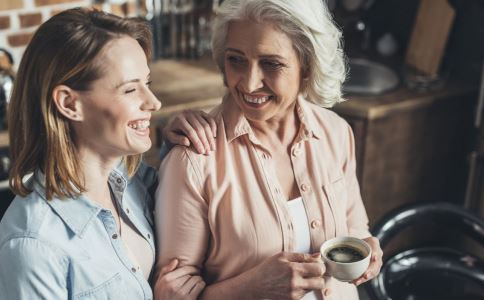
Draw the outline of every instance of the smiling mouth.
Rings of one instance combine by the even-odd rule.
[[[148,120],[138,120],[136,121],[135,121],[128,123],[128,127],[129,127],[136,130],[144,130],[150,127],[150,121]]]
[[[260,97],[245,95],[247,94],[242,94],[243,98],[244,101],[251,104],[255,104],[258,105],[263,104],[267,102],[272,99],[273,99],[273,96],[258,96]]]

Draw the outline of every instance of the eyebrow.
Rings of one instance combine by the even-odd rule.
[[[140,79],[129,79],[131,80],[127,80],[120,83],[115,86],[116,89],[128,83],[137,83],[141,81]],[[150,78],[150,74],[148,74],[147,79],[148,81]]]
[[[263,58],[274,58],[282,60],[285,60],[284,57],[281,56],[276,54],[269,54],[265,55],[261,55],[258,57]],[[232,51],[230,52],[234,52],[244,55],[246,54],[242,51],[234,48],[227,48],[226,47],[225,52]]]

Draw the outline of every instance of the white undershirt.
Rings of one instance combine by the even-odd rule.
[[[287,202],[288,209],[291,216],[294,231],[295,243],[294,252],[303,253],[310,253],[311,248],[310,233],[308,218],[303,201],[302,197],[297,198]],[[301,300],[317,300],[316,295],[313,290],[304,296]]]

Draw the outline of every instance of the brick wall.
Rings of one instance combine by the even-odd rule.
[[[94,0],[0,0],[0,48],[4,48],[11,53],[14,59],[14,69],[16,69],[19,63],[24,50],[38,26],[43,22],[47,20],[53,15],[63,10],[74,7],[81,6],[94,6],[105,11],[113,13],[122,16],[133,16],[137,14],[136,0],[108,0],[104,1]]]

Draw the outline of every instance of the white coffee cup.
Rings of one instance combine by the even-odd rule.
[[[360,239],[352,237],[337,237],[326,241],[321,245],[320,249],[321,257],[326,267],[326,274],[333,277],[338,280],[344,282],[350,282],[362,276],[369,266],[371,255],[371,248],[366,242]],[[342,246],[346,246],[358,251],[364,257],[360,260],[351,262],[338,262],[333,260],[328,257],[329,252],[334,249]]]

